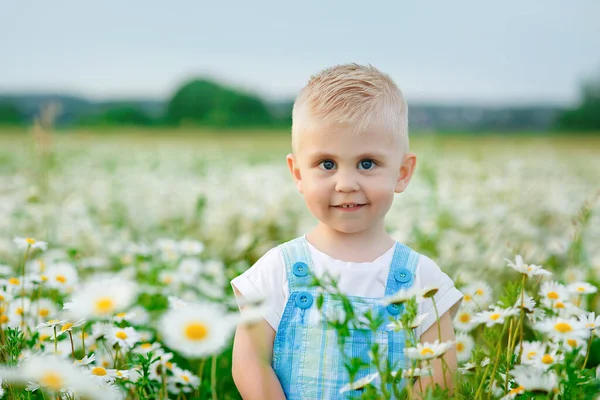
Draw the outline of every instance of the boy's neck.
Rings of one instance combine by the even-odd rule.
[[[395,241],[388,234],[383,227],[372,231],[366,231],[350,234],[333,230],[320,222],[315,228],[306,235],[307,240],[316,248],[322,252],[336,259],[348,262],[370,262],[381,256],[394,245]]]

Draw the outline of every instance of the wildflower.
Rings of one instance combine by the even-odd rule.
[[[402,376],[403,378],[418,377],[428,377],[433,375],[433,370],[431,367],[423,366],[420,369],[419,367],[412,369],[407,369],[402,371]],[[395,377],[397,373],[397,371],[393,371],[391,375]]]
[[[108,318],[116,313],[129,307],[136,297],[137,287],[132,281],[114,278],[104,279],[86,282],[78,287],[72,297],[72,301],[65,304],[64,308],[70,310],[73,315],[80,318]]]
[[[534,329],[546,334],[555,341],[565,341],[569,339],[587,339],[589,336],[589,330],[586,329],[584,324],[573,318],[564,318],[549,318],[534,325]]]
[[[526,293],[524,293],[522,298],[520,294],[513,305],[514,308],[519,308],[523,307],[526,312],[534,312],[536,304],[535,300],[530,296]]]
[[[455,317],[453,323],[456,329],[464,332],[468,332],[472,330],[476,325],[473,320],[474,316],[472,312],[465,308],[461,307],[461,308]]]
[[[176,382],[181,384],[190,386],[195,387],[200,384],[200,378],[194,375],[189,371],[177,367],[173,369],[174,378]]]
[[[580,322],[584,324],[585,328],[592,330],[599,328],[600,328],[600,315],[596,316],[594,312],[590,312],[586,314],[579,316],[579,318]]]
[[[537,341],[531,342],[525,340],[522,344],[521,364],[526,364],[533,365],[536,359],[540,357],[540,355],[544,353],[545,347],[541,342]],[[518,354],[520,350],[520,346],[515,347],[515,353]]]
[[[74,363],[76,365],[81,365],[86,366],[90,364],[96,360],[96,355],[94,354],[92,354],[89,356],[86,355],[83,359],[79,360],[75,360]]]
[[[534,361],[533,365],[537,368],[541,369],[546,370],[554,365],[563,361],[565,357],[561,354],[558,354],[556,348],[543,353],[538,357]]]
[[[204,250],[204,244],[201,242],[193,240],[183,240],[179,242],[179,248],[182,254],[190,256],[197,255],[201,254]]]
[[[372,382],[377,378],[379,377],[379,373],[373,373],[357,380],[355,382],[349,383],[340,388],[339,394],[340,393],[341,394],[354,390],[360,389],[368,385]]]
[[[409,359],[422,360],[428,360],[440,357],[449,349],[455,344],[451,341],[445,342],[440,342],[437,340],[433,343],[417,343],[416,347],[405,348],[404,352]]]
[[[56,304],[52,301],[48,299],[44,298],[40,298],[38,301],[33,304],[31,308],[37,312],[38,316],[43,319],[50,318],[54,316],[58,311]]]
[[[161,318],[159,328],[163,335],[165,343],[168,347],[177,351],[184,355],[192,357],[200,357],[216,353],[223,349],[233,331],[234,325],[224,316],[225,312],[220,306],[212,303],[196,303],[177,309],[170,309]]]
[[[544,371],[524,365],[516,365],[510,373],[518,385],[523,387],[524,391],[535,391],[551,393],[558,388],[558,380],[556,375],[552,372],[547,373]]]
[[[464,295],[463,298],[463,304],[466,306],[474,306],[480,308],[486,307],[490,303],[492,291],[490,286],[484,282],[480,281],[471,284],[464,288],[462,291]]]
[[[518,386],[510,389],[507,394],[500,399],[501,400],[508,400],[513,399],[522,394],[525,392],[525,387],[521,385]]]
[[[597,288],[589,283],[587,282],[577,282],[567,285],[567,289],[570,293],[579,295],[586,294],[592,294],[597,292]]]
[[[131,349],[139,340],[139,336],[133,327],[128,327],[122,328],[114,327],[112,331],[108,338],[112,345],[119,344],[120,347],[126,349]]]
[[[14,243],[16,244],[19,249],[26,248],[39,249],[44,252],[47,248],[47,242],[39,241],[34,240],[36,239],[30,238],[24,238],[17,236],[14,239]]]
[[[60,262],[50,266],[44,276],[46,279],[46,285],[50,288],[58,289],[60,291],[64,293],[71,291],[78,281],[78,277],[77,272],[74,266],[66,262]]]
[[[67,323],[67,321],[66,320],[62,320],[54,319],[40,324],[35,328],[39,330],[45,327],[48,327],[53,328],[59,325],[61,325]]]
[[[118,323],[125,321],[129,322],[133,319],[135,318],[135,312],[119,312],[121,313],[117,313],[114,317],[113,320]]]
[[[107,369],[101,366],[95,366],[88,371],[92,379],[99,383],[113,383],[116,378],[116,369]]]
[[[456,336],[455,344],[456,342],[457,360],[460,362],[462,362],[470,359],[475,344],[473,339],[470,335],[463,333],[458,333]]]
[[[565,286],[557,282],[551,281],[553,282],[544,282],[541,287],[539,295],[543,299],[551,303],[556,302],[564,302],[568,301],[569,297],[569,292]]]
[[[486,311],[481,312],[475,315],[474,319],[474,323],[478,325],[478,324],[485,323],[487,327],[490,327],[497,324],[504,324],[504,319],[518,314],[518,310],[511,307],[506,309],[503,309],[497,306],[493,306],[492,310]]]
[[[540,266],[531,264],[532,265],[525,264],[521,256],[517,255],[514,263],[509,260],[505,260],[508,262],[508,266],[512,268],[516,271],[522,274],[527,276],[529,278],[539,275],[544,276],[551,276],[552,273],[544,269]]]
[[[415,316],[408,324],[408,328],[405,328],[401,320],[394,320],[390,322],[387,326],[388,329],[392,330],[397,332],[406,329],[414,329],[421,325],[425,319],[429,316],[429,313],[421,314]]]
[[[423,289],[414,286],[408,289],[402,289],[390,296],[385,297],[381,300],[381,304],[385,306],[392,304],[401,304],[415,297],[416,302],[419,303],[423,301]]]
[[[78,327],[86,323],[86,321],[82,319],[76,322],[72,323],[67,321],[61,327],[58,333],[59,336],[67,332],[72,331],[73,328]]]
[[[161,344],[158,342],[150,343],[146,342],[140,344],[135,347],[132,351],[136,353],[145,354],[151,351],[155,354],[157,354],[161,352],[164,352],[161,347]]]

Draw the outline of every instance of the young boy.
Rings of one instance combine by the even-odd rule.
[[[421,342],[435,342],[440,324],[443,341],[455,339],[451,320],[462,297],[451,279],[430,259],[393,240],[385,229],[384,219],[393,202],[394,194],[405,191],[415,170],[416,156],[408,151],[407,106],[402,94],[390,77],[371,66],[351,64],[329,68],[312,77],[296,99],[293,110],[292,137],[292,154],[287,155],[287,163],[299,192],[303,195],[307,207],[319,222],[309,233],[270,250],[247,271],[231,281],[238,302],[265,297],[268,308],[263,321],[251,327],[240,326],[236,332],[233,351],[233,378],[244,399],[337,399],[352,396],[352,392],[340,394],[340,390],[349,380],[334,329],[328,327],[322,315],[339,315],[344,311],[340,302],[325,294],[321,314],[317,309],[318,290],[310,286],[310,272],[320,277],[326,272],[337,278],[339,288],[358,309],[372,308],[387,321],[373,334],[365,330],[351,329],[344,347],[350,356],[363,358],[368,361],[371,344],[377,342],[393,363],[406,363],[404,352],[404,336],[387,328],[388,318],[398,319],[401,309],[394,305],[383,307],[380,300],[404,288],[432,286],[440,288],[435,297],[440,318],[437,323],[431,301],[421,302],[419,314],[429,313],[428,319],[416,330]],[[443,386],[444,379],[440,360],[435,360],[433,379],[423,379],[423,387],[434,382]],[[451,371],[456,368],[456,353],[454,348],[444,355]],[[364,370],[356,379],[367,376]],[[445,380],[452,381],[449,372]]]

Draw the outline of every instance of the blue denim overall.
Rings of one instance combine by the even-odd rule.
[[[336,330],[327,326],[327,316],[343,315],[343,308],[340,301],[323,292],[324,299],[321,312],[324,317],[320,317],[316,302],[318,295],[323,291],[310,286],[312,279],[309,272],[313,267],[310,251],[304,237],[300,237],[280,245],[284,259],[289,285],[290,295],[287,302],[275,337],[272,366],[279,379],[287,399],[292,400],[301,399],[305,400],[350,398],[359,395],[360,391],[351,391],[340,395],[339,390],[349,382],[349,376],[344,364],[344,356],[338,343]],[[357,317],[369,310],[379,313],[385,321],[375,332],[365,329],[354,329],[350,326],[350,335],[343,344],[345,353],[348,358],[359,357],[370,364],[369,352],[373,343],[378,343],[381,354],[387,358],[396,369],[408,367],[404,354],[405,340],[405,332],[394,332],[387,328],[389,318],[398,319],[403,307],[395,305],[382,306],[379,298],[348,296]],[[413,285],[419,254],[406,246],[397,242],[386,285],[385,296],[389,296],[401,289],[407,289]],[[360,369],[354,381],[376,372],[376,367]],[[403,379],[401,387],[405,384]]]

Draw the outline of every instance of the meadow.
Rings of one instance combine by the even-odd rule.
[[[271,247],[304,233],[315,222],[295,189],[284,161],[291,144],[285,132],[131,130],[104,132],[79,130],[60,132],[40,128],[32,131],[0,130],[0,314],[3,393],[10,398],[44,398],[44,393],[63,398],[109,398],[240,399],[231,378],[231,337],[236,323],[252,323],[252,315],[241,320],[228,281],[248,268]],[[451,135],[413,134],[410,148],[418,155],[417,170],[407,192],[398,195],[388,215],[387,228],[395,239],[434,259],[466,296],[455,320],[461,372],[457,373],[456,398],[589,398],[597,389],[600,358],[600,244],[600,138],[575,136]],[[386,398],[384,385],[398,375],[379,373],[380,386],[370,381],[360,387],[363,398]],[[426,370],[428,359],[417,359],[412,377]]]

